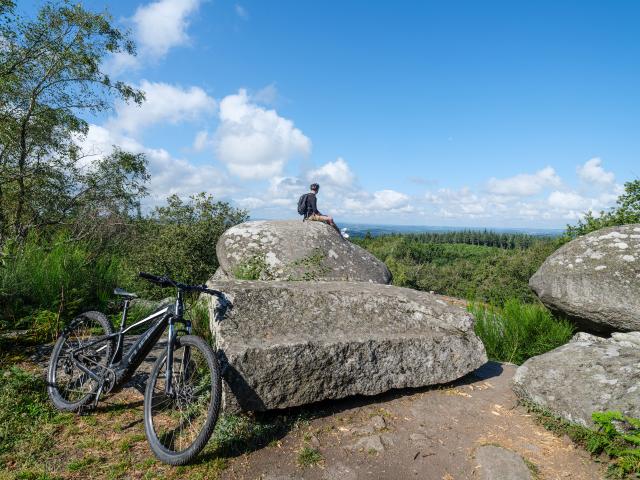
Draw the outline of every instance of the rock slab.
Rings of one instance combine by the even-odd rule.
[[[571,241],[549,256],[540,268],[531,278],[529,284],[546,306],[553,310],[564,313],[574,320],[584,329],[597,332],[626,331],[640,331],[640,223],[602,229]]]
[[[587,427],[593,427],[592,413],[597,411],[618,410],[628,416],[640,418],[640,332],[614,333],[610,340],[585,333],[577,333],[569,343],[544,354],[530,359],[517,369],[513,381],[513,389],[519,397],[547,409],[556,415],[574,423]]]
[[[355,395],[374,395],[396,388],[419,387],[453,381],[476,369],[487,361],[484,345],[473,332],[474,317],[463,309],[451,306],[429,293],[379,284],[351,282],[305,282],[210,281],[209,285],[226,293],[226,302],[210,298],[210,316],[217,346],[221,353],[225,382],[223,394],[225,410],[259,411],[284,408]]]
[[[237,225],[227,230],[219,239],[216,249],[221,270],[220,277],[224,274],[231,278],[237,277],[239,271],[251,264],[259,263],[261,267],[260,280],[336,280],[369,282],[387,284],[391,282],[391,274],[386,265],[364,249],[342,238],[336,230],[323,222],[296,220],[298,221],[251,221]]]
[[[532,474],[521,456],[510,450],[498,446],[490,445],[485,445],[477,449],[475,457],[479,467],[479,478],[482,480],[533,480]]]

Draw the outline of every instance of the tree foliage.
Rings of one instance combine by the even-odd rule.
[[[79,142],[88,130],[88,124],[82,115],[94,114],[110,108],[115,98],[140,103],[144,98],[143,93],[122,82],[114,82],[100,69],[106,54],[120,52],[135,53],[133,43],[119,30],[112,25],[110,17],[104,13],[94,13],[68,1],[49,1],[42,6],[36,18],[24,18],[17,13],[13,2],[3,0],[0,9],[0,36],[2,43],[0,50],[0,246],[9,236],[23,241],[31,230],[66,222],[86,206],[91,212],[96,212],[95,200],[102,197],[106,199],[101,208],[103,215],[110,206],[118,212],[135,206],[135,198],[144,192],[141,184],[146,180],[145,159],[118,151],[105,159],[96,161],[79,149]]]
[[[225,230],[248,219],[246,211],[236,209],[226,202],[214,202],[210,195],[202,193],[192,196],[187,202],[175,195],[168,197],[166,206],[157,207],[148,218],[140,221],[140,231],[132,248],[132,257],[129,262],[130,267],[135,270],[131,272],[134,276],[140,270],[158,274],[165,274],[189,283],[207,281],[218,266],[216,251],[216,244],[219,237]],[[149,287],[147,282],[139,282],[140,287]]]
[[[624,192],[617,199],[616,206],[607,211],[602,211],[596,216],[590,211],[586,213],[583,219],[579,220],[575,226],[568,225],[566,232],[567,237],[574,238],[606,227],[636,223],[640,223],[640,180],[634,180],[624,183]]]

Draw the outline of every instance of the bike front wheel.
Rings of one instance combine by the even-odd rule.
[[[190,334],[176,338],[171,366],[171,391],[167,392],[168,364],[166,351],[156,360],[148,379],[144,399],[144,409],[145,431],[150,447],[159,460],[172,465],[183,465],[191,461],[205,446],[212,434],[219,414],[221,398],[221,375],[219,365],[213,350],[202,338]]]

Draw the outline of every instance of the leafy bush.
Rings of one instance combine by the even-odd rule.
[[[476,304],[472,304],[468,309],[476,317],[475,332],[484,343],[489,359],[499,361],[520,364],[529,358],[546,352],[564,344],[570,339],[573,333],[573,327],[568,321],[556,318],[543,306],[535,304],[527,305],[513,299],[507,301],[502,308]]]
[[[224,202],[214,202],[211,196],[203,193],[191,197],[189,201],[185,202],[175,195],[168,198],[166,206],[156,208],[147,219],[140,221],[139,230],[133,243],[131,257],[128,261],[130,283],[137,284],[138,289],[156,296],[163,294],[147,282],[136,280],[137,271],[145,271],[156,274],[164,274],[187,283],[201,283],[206,281],[218,267],[216,252],[216,243],[221,234],[231,226],[246,221],[248,217],[245,211],[236,209]]]

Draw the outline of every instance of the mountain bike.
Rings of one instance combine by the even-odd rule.
[[[95,311],[85,312],[74,319],[59,337],[52,351],[47,376],[49,397],[58,410],[78,412],[96,407],[102,394],[116,391],[128,381],[160,339],[168,326],[167,345],[158,356],[149,374],[144,395],[144,422],[146,437],[153,452],[159,460],[172,465],[182,465],[191,461],[208,442],[217,421],[221,398],[221,374],[218,361],[210,345],[202,338],[191,334],[191,321],[185,318],[184,293],[197,292],[215,295],[224,300],[222,292],[210,289],[203,285],[187,285],[173,280],[165,276],[161,277],[141,272],[141,277],[162,287],[176,288],[176,303],[163,306],[150,315],[127,327],[127,315],[131,300],[138,296],[118,288],[113,292],[125,299],[119,329],[116,333],[110,321],[103,313]],[[145,324],[150,325],[125,352],[124,346],[125,334]]]

